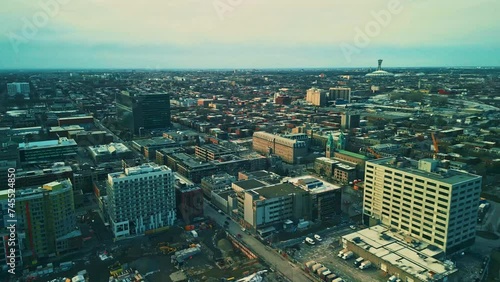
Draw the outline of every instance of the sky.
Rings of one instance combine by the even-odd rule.
[[[75,69],[100,68],[109,69],[132,68],[167,69],[190,68],[320,68],[375,67],[379,58],[384,59],[383,67],[458,66],[500,66],[500,23],[498,16],[500,0],[442,0],[438,1],[420,0],[238,0],[2,0],[0,12],[0,69]]]

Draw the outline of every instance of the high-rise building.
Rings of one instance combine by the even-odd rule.
[[[341,128],[344,129],[358,128],[360,125],[360,115],[358,114],[343,113],[341,116]]]
[[[351,88],[341,87],[334,87],[329,89],[328,97],[327,97],[329,101],[331,101],[342,100],[347,102],[350,103],[351,99]]]
[[[308,89],[306,93],[306,101],[316,106],[325,106],[327,101],[327,97],[325,91],[317,88],[312,88]]]
[[[21,95],[26,99],[30,99],[30,87],[29,83],[25,82],[14,82],[12,83],[7,83],[7,93],[10,98],[12,98],[16,96],[17,95]]]
[[[424,159],[417,162],[413,160],[392,158],[384,158],[366,162],[365,172],[364,197],[363,211],[364,215],[363,220],[371,226],[381,224],[397,230],[409,238],[414,238],[416,242],[421,241],[433,245],[450,254],[464,249],[473,244],[475,239],[476,225],[481,188],[482,177],[456,170],[447,170],[438,168],[438,160]]]
[[[16,190],[16,205],[15,205],[17,224],[17,233],[24,247],[23,256],[30,256],[34,259],[62,253],[81,247],[81,232],[77,229],[72,185],[69,179],[68,180],[56,181],[45,184],[41,187],[21,189]],[[0,206],[5,207],[8,197],[8,190],[0,191]],[[6,215],[6,210],[3,210],[2,214]]]
[[[127,92],[124,92],[116,96],[117,116],[122,128],[127,129],[132,133],[140,136],[146,132],[143,130],[164,129],[170,126],[171,122],[170,107],[170,95],[167,93],[149,93],[131,94]]]
[[[147,230],[153,230],[173,225],[176,217],[175,177],[171,169],[166,166],[160,166],[150,163],[135,167],[125,168],[123,172],[112,173],[108,174],[107,187],[107,202],[106,206],[110,219],[111,227],[115,237],[126,237],[132,235],[144,234]]]

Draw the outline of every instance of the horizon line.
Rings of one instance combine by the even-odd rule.
[[[135,67],[123,68],[125,67],[109,68],[102,67],[88,68],[77,68],[73,67],[67,68],[0,68],[0,72],[11,71],[89,71],[98,71],[102,70],[115,71],[129,71],[136,70],[159,71],[202,71],[206,70],[215,71],[226,71],[230,70],[232,71],[279,70],[342,70],[365,69],[378,68],[375,66],[361,66],[357,67],[273,67],[254,67],[256,68],[246,67],[239,68],[231,67],[209,68],[185,67],[167,68]],[[420,69],[424,68],[437,69],[451,69],[455,68],[462,69],[493,69],[500,68],[500,66],[460,66],[414,66],[402,67],[404,66],[382,68],[385,69]]]

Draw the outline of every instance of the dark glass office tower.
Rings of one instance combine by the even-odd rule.
[[[117,116],[120,124],[124,129],[128,129],[132,133],[138,135],[142,133],[141,131],[146,130],[166,128],[170,126],[170,95],[167,93],[150,93],[130,94],[125,92],[117,96],[116,100],[117,112]]]

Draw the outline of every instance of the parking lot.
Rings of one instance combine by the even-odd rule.
[[[291,251],[291,257],[300,262],[302,267],[303,267],[306,262],[313,260],[322,264],[334,273],[343,278],[343,280],[347,282],[370,281],[387,281],[388,276],[380,270],[373,267],[365,270],[361,270],[355,267],[353,263],[356,257],[344,260],[336,256],[341,249],[342,251],[341,237],[354,231],[348,226],[345,226],[341,228],[333,228],[327,233],[322,235],[322,241],[318,242],[314,245],[310,245],[305,243],[300,243],[300,245],[296,245],[295,251]]]

